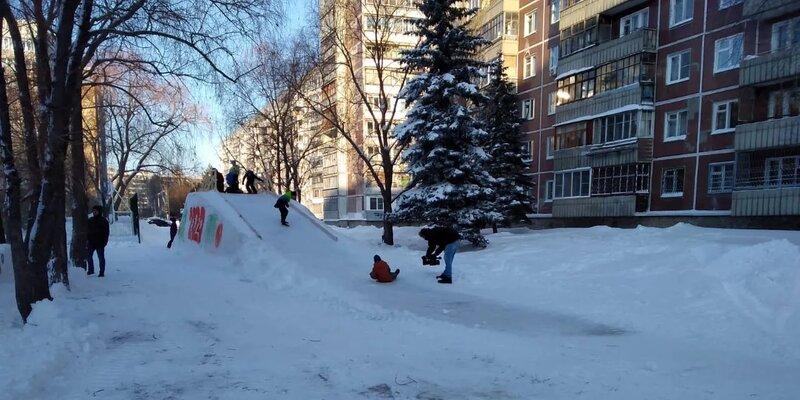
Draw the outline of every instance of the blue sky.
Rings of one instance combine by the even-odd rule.
[[[225,168],[228,164],[219,159],[218,149],[220,145],[220,137],[225,134],[227,129],[219,102],[211,88],[193,88],[193,96],[208,113],[212,123],[209,127],[203,127],[196,129],[197,160],[203,170],[210,164],[219,168]],[[287,27],[293,30],[304,26],[307,22],[309,8],[314,0],[283,0]]]

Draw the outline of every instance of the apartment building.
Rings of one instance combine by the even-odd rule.
[[[516,82],[517,76],[518,35],[520,23],[518,15],[520,0],[471,0],[469,6],[477,9],[477,12],[469,22],[471,30],[487,40],[489,44],[479,49],[478,57],[481,61],[490,62],[500,57],[503,61],[510,82]],[[488,84],[488,75],[484,83]],[[530,64],[527,68],[526,72],[530,70]]]
[[[800,43],[800,1],[779,0],[521,0],[518,16],[520,25],[518,58],[520,107],[524,119],[523,130],[531,137],[531,164],[539,188],[537,213],[555,218],[592,218],[660,216],[783,216],[800,214],[800,129],[798,125],[798,47]]]

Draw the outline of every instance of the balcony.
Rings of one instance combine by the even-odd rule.
[[[744,0],[743,9],[743,18],[747,19],[751,18],[761,20],[766,20],[790,14],[800,10],[800,3],[796,0]]]
[[[652,161],[653,138],[637,137],[629,139],[607,143],[557,150],[554,154],[554,171],[561,171],[579,168],[612,166]]]
[[[634,105],[639,105],[645,103],[652,103],[653,99],[653,87],[651,83],[639,83],[626,86],[621,88],[600,93],[589,98],[558,106],[556,111],[556,123],[561,124],[593,119],[603,115],[613,113],[625,111],[623,107]]]
[[[636,210],[636,195],[621,195],[619,196],[587,197],[585,198],[555,199],[553,203],[553,217],[571,218],[582,217],[610,217],[633,216]]]
[[[655,29],[641,29],[628,35],[611,40],[578,52],[563,58],[558,61],[558,67],[557,71],[558,75],[564,74],[570,71],[582,70],[590,67],[597,66],[635,54],[643,52],[655,52],[657,44],[657,35]]]
[[[780,82],[785,80],[794,79],[800,74],[800,47],[789,48],[789,49],[757,56],[742,61],[740,69],[740,86],[761,85],[767,85]]]
[[[617,14],[628,9],[644,4],[648,0],[584,0],[562,10],[560,16],[560,27],[570,27],[576,23],[587,19],[598,14]],[[786,1],[794,1],[792,0],[783,0]]]
[[[734,191],[732,195],[732,215],[737,216],[775,216],[800,215],[800,187],[782,187],[778,188],[768,188],[741,190]]]
[[[800,146],[800,116],[796,116],[744,124],[736,125],[735,139],[734,146],[736,151],[746,151],[759,150],[784,147],[789,146]]]
[[[586,146],[570,148],[556,150],[553,156],[554,166],[554,170],[558,171],[562,171],[571,169],[589,167],[589,158],[585,155]]]

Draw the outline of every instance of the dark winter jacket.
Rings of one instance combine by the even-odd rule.
[[[437,227],[425,229],[419,233],[428,243],[428,248],[425,256],[436,256],[442,253],[446,246],[461,239],[461,235],[453,229],[448,227]]]
[[[176,235],[178,231],[178,226],[176,221],[172,221],[170,227],[170,238],[173,239]]]
[[[257,180],[263,182],[263,179],[260,178],[256,176],[254,172],[250,170],[247,170],[244,175],[243,178],[243,182],[247,185],[252,185],[256,179]]]
[[[276,202],[274,206],[276,208],[288,208],[289,203],[290,201],[290,197],[288,194],[284,194],[279,197]]]
[[[101,216],[91,216],[88,221],[87,238],[88,244],[93,248],[102,248],[107,245],[109,237],[109,224],[105,217]]]
[[[224,184],[224,176],[218,171],[215,173],[216,177],[216,187],[219,192],[224,192],[225,189]]]

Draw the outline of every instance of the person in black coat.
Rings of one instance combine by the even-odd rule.
[[[436,227],[432,228],[422,228],[418,235],[428,242],[428,248],[423,259],[423,264],[438,265],[436,258],[444,251],[445,269],[441,275],[437,276],[439,283],[448,284],[452,283],[452,264],[455,254],[460,246],[461,235],[451,227]]]
[[[254,185],[255,179],[263,183],[263,179],[257,177],[253,171],[248,169],[243,176],[243,182],[245,185],[248,194],[257,194],[257,190]]]
[[[178,227],[176,217],[174,217],[174,216],[170,218],[171,222],[170,229],[170,239],[167,245],[167,248],[171,248],[172,245],[175,237],[176,236],[178,231]]]
[[[104,250],[108,242],[109,236],[109,224],[107,220],[102,214],[102,207],[96,204],[92,209],[92,215],[88,221],[87,239],[88,241],[88,255],[87,262],[88,266],[87,275],[94,275],[94,269],[93,256],[96,251],[99,261],[99,277],[104,277],[105,271],[105,259]]]
[[[215,176],[216,184],[216,188],[218,192],[225,192],[224,177],[218,170],[214,168],[213,171]]]

